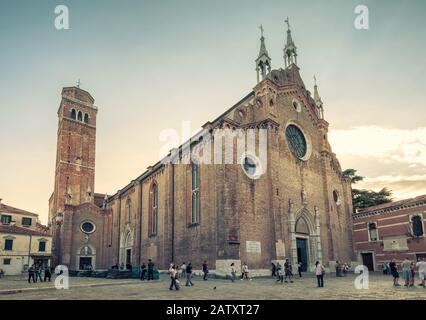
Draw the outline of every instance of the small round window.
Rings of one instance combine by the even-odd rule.
[[[91,222],[85,222],[81,224],[81,229],[84,233],[89,234],[94,232],[95,230],[95,225]]]
[[[252,179],[258,179],[263,173],[262,165],[257,157],[249,154],[247,154],[242,157],[242,159],[241,163],[243,170],[248,177]]]

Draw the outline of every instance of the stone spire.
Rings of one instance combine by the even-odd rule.
[[[314,89],[314,98],[316,106],[317,106],[318,112],[320,119],[324,119],[324,114],[323,103],[319,94],[318,89],[316,78],[314,75],[314,84],[315,82]]]
[[[255,59],[256,64],[257,80],[258,83],[263,80],[264,80],[267,74],[271,72],[271,59],[265,45],[264,30],[262,24],[260,27],[261,32],[261,36],[260,41],[261,42],[259,54],[256,60]]]
[[[293,65],[297,65],[297,48],[292,38],[289,20],[289,18],[288,17],[285,21],[286,23],[288,28],[287,33],[287,39],[286,44],[284,50],[284,56],[285,68],[289,68]]]

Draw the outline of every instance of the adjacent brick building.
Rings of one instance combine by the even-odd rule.
[[[383,263],[389,263],[392,259],[396,259],[398,266],[406,256],[413,261],[417,261],[417,258],[426,257],[426,235],[425,231],[426,211],[426,195],[408,199],[359,210],[354,215],[354,239],[358,261],[366,266],[371,270],[382,270]]]
[[[351,181],[342,175],[340,165],[328,142],[328,123],[324,120],[323,105],[316,86],[313,98],[302,81],[297,64],[297,50],[289,28],[284,53],[285,69],[272,70],[262,31],[261,48],[256,63],[258,82],[251,92],[220,116],[204,125],[202,130],[185,144],[171,151],[168,156],[152,166],[112,196],[94,194],[96,118],[97,110],[92,95],[77,87],[64,88],[59,109],[58,149],[56,163],[55,188],[50,200],[50,221],[55,239],[54,248],[56,262],[68,265],[73,269],[82,269],[89,265],[96,269],[104,269],[116,264],[138,264],[152,258],[160,268],[166,268],[170,262],[194,261],[196,268],[206,259],[212,269],[227,269],[231,261],[238,263],[247,262],[251,269],[269,268],[271,261],[289,258],[295,263],[302,260],[305,269],[311,269],[317,259],[328,265],[331,260],[353,261]],[[243,152],[239,148],[239,135],[243,132]],[[231,152],[223,143],[230,137]]]

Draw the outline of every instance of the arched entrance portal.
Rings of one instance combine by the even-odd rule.
[[[123,234],[122,239],[120,251],[120,264],[124,265],[124,267],[129,266],[127,265],[132,265],[132,259],[133,239],[132,231],[128,230]]]
[[[296,214],[290,213],[290,218],[293,222],[290,224],[291,244],[291,259],[293,264],[302,263],[302,271],[313,271],[313,266],[316,260],[321,260],[322,258],[320,238],[319,217],[319,212],[316,208],[315,216],[308,211],[306,207],[302,207]]]
[[[77,253],[76,266],[76,270],[95,270],[96,264],[96,251],[94,247],[90,245],[86,244],[85,244],[78,249]]]

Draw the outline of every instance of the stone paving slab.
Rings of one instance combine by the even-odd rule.
[[[374,275],[370,277],[369,290],[357,290],[354,286],[355,275],[350,275],[345,278],[337,278],[327,275],[324,288],[316,288],[316,278],[312,275],[307,275],[301,279],[295,278],[293,283],[278,284],[274,279],[256,279],[252,281],[238,280],[234,283],[226,280],[213,280],[203,281],[199,278],[194,280],[195,287],[188,287],[182,286],[180,291],[169,291],[169,279],[163,275],[160,280],[151,282],[136,280],[131,280],[127,283],[104,283],[102,279],[94,279],[100,286],[95,287],[95,283],[70,284],[71,288],[67,290],[49,290],[29,291],[6,295],[0,295],[0,300],[32,300],[147,300],[151,299],[158,300],[296,300],[404,300],[426,300],[426,290],[418,286],[411,288],[407,288],[403,286],[395,288],[392,284],[392,278],[388,276]]]

